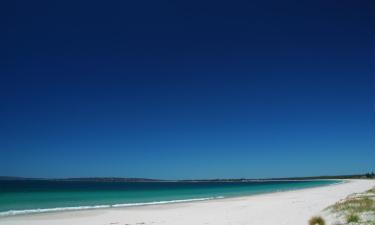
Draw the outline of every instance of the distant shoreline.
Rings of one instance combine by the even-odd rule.
[[[239,182],[270,181],[296,181],[303,180],[340,179],[358,179],[375,178],[375,173],[367,173],[365,174],[343,175],[335,175],[313,176],[299,177],[265,178],[232,178],[214,179],[174,179],[170,180],[166,179],[139,178],[115,177],[88,177],[66,178],[32,178],[24,177],[4,176],[0,176],[0,181],[6,180],[7,181],[37,180],[54,181],[83,181],[118,182]]]

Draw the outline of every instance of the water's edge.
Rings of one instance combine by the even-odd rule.
[[[115,204],[89,205],[80,206],[64,207],[46,208],[42,208],[19,210],[11,210],[0,212],[0,218],[12,216],[32,214],[43,213],[63,212],[68,211],[88,210],[101,209],[113,208],[130,207],[140,206],[168,204],[179,203],[194,202],[211,200],[227,198],[234,198],[250,196],[266,194],[281,192],[293,191],[307,189],[323,187],[325,186],[336,185],[348,182],[350,181],[345,180],[339,180],[330,180],[334,183],[322,184],[316,186],[306,187],[292,187],[288,189],[280,190],[265,191],[257,193],[247,194],[232,195],[226,196],[216,196],[199,198],[181,199],[160,201],[144,202],[131,203]]]
[[[40,209],[16,210],[11,210],[4,212],[0,212],[0,217],[11,216],[29,214],[40,213],[53,212],[72,211],[81,210],[98,209],[113,208],[128,207],[135,206],[156,205],[166,204],[177,203],[189,202],[200,201],[211,200],[216,199],[220,199],[224,198],[223,196],[219,196],[217,197],[204,198],[188,199],[179,200],[161,201],[152,202],[134,203],[115,204],[111,205],[99,205],[87,206],[65,207],[52,208]]]

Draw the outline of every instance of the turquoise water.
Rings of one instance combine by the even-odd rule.
[[[315,181],[274,181],[252,182],[100,182],[66,181],[0,181],[0,216],[5,216],[29,213],[85,209],[94,208],[122,207],[129,206],[151,204],[157,204],[188,201],[195,201],[229,197],[249,195],[313,187],[336,183],[339,181],[325,180],[317,180]]]

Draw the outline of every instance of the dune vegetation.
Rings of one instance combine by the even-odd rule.
[[[333,214],[337,218],[337,222],[332,225],[375,225],[375,187],[366,192],[362,193],[353,194],[329,207],[327,210],[328,212]]]

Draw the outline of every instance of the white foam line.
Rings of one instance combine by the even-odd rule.
[[[179,203],[186,202],[201,201],[224,198],[223,196],[219,196],[217,197],[200,198],[188,199],[179,200],[161,201],[152,202],[134,203],[126,203],[122,204],[104,205],[86,206],[68,207],[64,207],[50,208],[40,209],[18,210],[11,210],[3,212],[0,212],[0,217],[7,216],[12,216],[26,214],[41,213],[50,212],[71,211],[79,210],[98,209],[108,208],[115,207],[117,208],[122,207],[141,206],[148,205],[157,205],[162,204]]]

